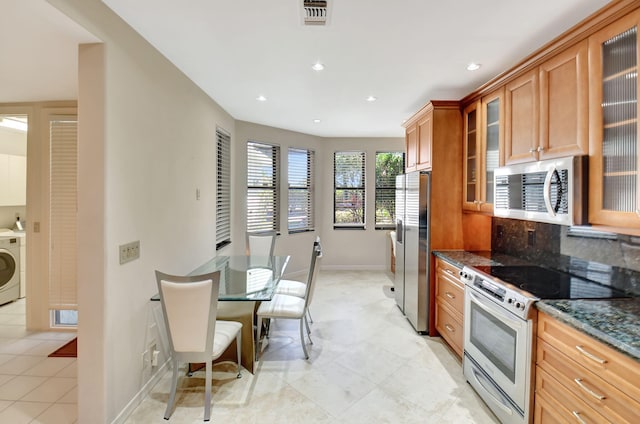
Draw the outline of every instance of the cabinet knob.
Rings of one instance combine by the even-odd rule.
[[[529,151],[529,153],[535,153],[536,151],[536,149],[534,148],[530,148]]]
[[[541,152],[544,151],[544,147],[540,146],[537,148],[537,152]]]

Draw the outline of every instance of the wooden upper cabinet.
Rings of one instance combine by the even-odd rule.
[[[539,122],[539,106],[538,73],[537,68],[529,71],[507,84],[505,90],[505,164],[511,164],[536,160],[537,158]]]
[[[590,150],[589,183],[590,187],[589,206],[589,223],[619,227],[622,231],[640,228],[640,183],[638,171],[640,166],[638,123],[638,114],[637,101],[640,95],[637,82],[638,64],[638,26],[640,26],[640,11],[636,10],[589,37],[590,102]]]
[[[419,119],[417,123],[418,139],[418,158],[417,169],[431,169],[432,165],[432,147],[433,125],[433,107],[427,110],[424,116]]]
[[[499,166],[504,165],[504,158],[500,156],[504,153],[504,118],[505,114],[504,103],[504,88],[501,88],[483,97],[481,101],[482,123],[481,140],[481,168],[482,184],[479,186],[480,190],[480,210],[484,212],[493,212],[494,193],[494,170]]]
[[[417,126],[418,125],[414,124],[406,128],[406,164],[405,168],[406,172],[415,171],[417,163],[418,155],[417,132]]]
[[[481,139],[480,135],[481,129],[481,114],[480,101],[476,101],[467,106],[463,112],[463,121],[464,125],[463,134],[464,139],[463,148],[463,209],[473,211],[479,210],[479,201],[480,197],[479,182],[481,171]]]
[[[566,156],[583,155],[588,154],[588,41],[584,40],[551,58],[539,66],[540,90],[540,137],[538,149],[540,160]]]

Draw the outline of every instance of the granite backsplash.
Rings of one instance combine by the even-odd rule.
[[[623,290],[628,293],[640,296],[640,237],[594,231],[587,227],[574,227],[494,217],[492,221],[492,251],[513,256],[554,269],[562,271]]]

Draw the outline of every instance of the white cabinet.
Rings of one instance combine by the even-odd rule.
[[[0,206],[13,206],[26,205],[26,157],[14,155],[0,154]]]

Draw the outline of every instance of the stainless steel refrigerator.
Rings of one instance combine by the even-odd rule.
[[[396,270],[394,288],[396,302],[416,331],[423,334],[428,334],[429,300],[429,257],[430,173],[426,172],[415,171],[410,173],[397,176],[396,183],[396,230],[397,234],[396,251]]]

